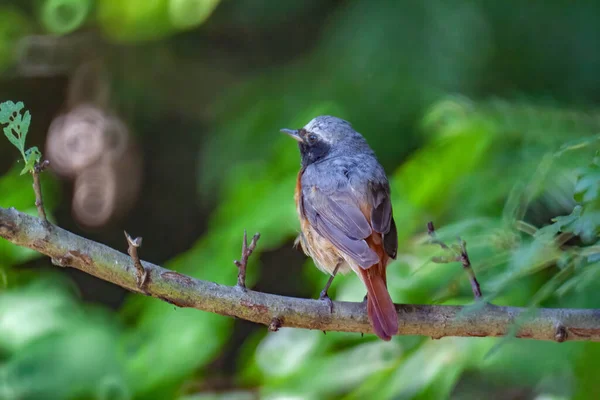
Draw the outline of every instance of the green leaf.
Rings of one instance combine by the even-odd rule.
[[[26,138],[31,121],[31,117],[28,111],[26,111],[23,117],[20,112],[25,107],[22,102],[15,103],[8,101],[0,104],[0,124],[6,124],[7,126],[3,128],[3,131],[8,140],[20,151],[23,158],[26,162],[26,156],[24,151]]]
[[[19,127],[21,134],[21,139],[23,144],[25,143],[29,128],[31,120],[31,116],[28,110],[24,113],[22,120],[21,119]]]
[[[21,143],[18,137],[15,135],[13,133],[12,125],[10,125],[3,128],[4,133],[7,138],[17,149],[21,150]]]
[[[270,334],[265,337],[257,348],[256,353],[255,360],[262,373],[268,378],[272,378],[285,377],[302,370],[304,364],[317,357],[318,353],[323,351],[322,346],[319,346],[322,333],[318,331],[282,328],[275,334]]]
[[[72,293],[68,292],[68,281],[63,278],[45,277],[41,278],[38,276],[37,280],[27,285],[6,290],[0,295],[0,309],[4,322],[0,324],[0,351],[6,354],[11,354],[19,351],[41,337],[63,330],[73,325],[73,321],[81,316],[81,312]],[[19,307],[13,306],[19,303]]]
[[[565,391],[572,391],[574,387],[569,387],[568,382],[574,382],[569,378],[574,378],[573,361],[582,355],[585,348],[584,343],[570,343],[558,344],[553,342],[513,339],[506,343],[502,350],[494,353],[490,358],[486,357],[488,361],[479,365],[479,373],[500,382],[511,382],[513,386],[538,386],[545,380],[547,384],[555,383]],[[578,379],[584,379],[585,374],[581,374]],[[547,380],[552,375],[553,379]],[[557,376],[559,372],[563,373]]]
[[[534,233],[534,237],[545,240],[550,240],[556,235],[560,232],[571,231],[566,227],[570,226],[581,217],[582,207],[577,205],[570,214],[565,216],[560,216],[553,218],[554,223],[539,229]]]
[[[18,114],[20,110],[24,108],[24,104],[21,102],[15,103],[11,101],[8,101],[0,103],[0,124],[8,124],[11,120],[11,118],[14,118],[15,113]]]
[[[575,199],[580,202],[586,203],[597,199],[600,191],[600,166],[593,164],[586,168],[578,179],[575,188]]]
[[[72,288],[65,276],[51,279],[39,279],[31,284],[2,292],[0,296],[0,308],[2,315],[0,326],[0,347],[3,357],[0,373],[0,398],[42,399],[105,398],[118,399],[131,398],[121,394],[130,392],[124,378],[122,350],[120,340],[121,328],[114,316],[102,308],[85,306],[72,294]],[[109,392],[110,396],[93,396]]]
[[[177,400],[252,400],[256,399],[256,395],[253,391],[249,390],[240,390],[234,390],[222,392],[220,391],[212,391],[210,392],[204,391],[198,394],[184,395]]]
[[[453,388],[464,370],[470,367],[482,365],[484,361],[483,357],[496,340],[488,338],[483,338],[475,340],[467,338],[446,338],[436,341],[426,341],[414,352],[403,361],[389,378],[386,385],[382,386],[376,396],[370,396],[370,398],[391,399],[436,399],[449,398]]]
[[[265,375],[265,384],[260,395],[288,394],[302,395],[311,398],[329,398],[333,395],[342,393],[358,386],[379,373],[385,373],[395,367],[402,354],[402,347],[398,340],[388,342],[363,340],[356,345],[344,350],[327,351],[332,342],[319,332],[284,328],[275,334],[269,334],[258,347],[256,353],[257,363]],[[351,334],[330,332],[327,337],[349,338]],[[289,350],[296,347],[297,342],[301,346],[289,354]],[[313,372],[319,370],[319,375]]]
[[[28,172],[32,172],[34,168],[36,163],[40,162],[41,158],[41,153],[38,148],[34,146],[25,152],[25,167],[21,170],[20,175],[22,175]]]
[[[586,137],[582,138],[578,138],[574,140],[564,143],[560,148],[555,154],[555,157],[559,157],[564,153],[585,148],[591,145],[595,145],[600,139],[600,135],[593,135]]]

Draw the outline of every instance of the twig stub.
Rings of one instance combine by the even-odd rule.
[[[35,196],[35,204],[38,212],[38,216],[45,222],[47,221],[46,213],[44,207],[41,185],[40,179],[40,175],[50,164],[49,160],[44,160],[35,164],[32,171],[33,181],[33,188]]]
[[[460,260],[465,270],[469,276],[470,281],[473,293],[476,299],[481,299],[482,295],[479,283],[471,266],[471,264],[466,247],[466,241],[459,239],[461,249]]]
[[[241,260],[234,260],[234,264],[238,267],[238,273],[237,286],[243,289],[246,289],[246,271],[248,260],[251,255],[255,249],[260,238],[260,233],[256,233],[253,237],[251,241],[250,245],[248,245],[247,238],[247,232],[245,229],[244,232],[242,246]]]
[[[557,342],[561,343],[567,340],[568,336],[568,334],[566,328],[561,324],[557,324],[556,329],[555,338]]]
[[[458,240],[459,243],[458,248],[454,246],[450,247],[445,243],[437,238],[433,222],[427,222],[427,228],[430,239],[430,243],[439,245],[443,250],[454,253],[450,260],[444,257],[434,259],[435,262],[447,262],[452,261],[461,262],[465,271],[468,274],[472,289],[475,299],[479,299],[482,298],[481,289],[471,265],[466,246],[466,242],[459,237]]]
[[[137,249],[141,246],[142,242],[142,237],[136,237],[134,240],[125,230],[124,232],[125,236],[128,243],[128,253],[132,259],[137,272],[136,275],[136,281],[137,285],[140,290],[145,291],[145,287],[147,283],[148,276],[148,272],[143,266],[140,260]]]
[[[276,317],[274,317],[268,326],[268,330],[271,332],[277,332],[282,326],[282,321],[280,318]]]

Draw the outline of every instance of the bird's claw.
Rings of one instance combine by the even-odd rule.
[[[324,290],[320,292],[319,300],[327,302],[329,306],[330,312],[331,313],[333,313],[333,303],[330,297],[328,296],[327,291]]]

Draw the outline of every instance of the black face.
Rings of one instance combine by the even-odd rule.
[[[302,161],[302,166],[305,167],[322,159],[329,153],[331,146],[315,134],[302,129],[299,132],[299,136],[304,140],[299,143],[299,147]]]

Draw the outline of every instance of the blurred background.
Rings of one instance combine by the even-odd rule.
[[[299,229],[292,196],[299,164],[298,147],[278,130],[301,127],[315,116],[327,114],[347,119],[371,144],[389,175],[400,245],[398,259],[387,268],[390,291],[396,303],[472,304],[472,291],[459,263],[435,264],[430,259],[441,251],[426,242],[426,222],[433,219],[443,240],[465,239],[486,300],[500,305],[558,307],[600,308],[600,247],[596,243],[600,212],[600,162],[595,158],[600,124],[600,24],[600,2],[329,0],[0,0],[0,100],[23,101],[33,117],[27,146],[38,146],[53,165],[41,180],[51,220],[62,227],[125,252],[124,230],[144,238],[141,258],[198,278],[232,286],[237,280],[232,260],[239,257],[243,229],[263,234],[249,267],[249,285],[256,290],[298,297],[317,297],[327,279],[292,244]],[[187,309],[128,292],[75,270],[54,268],[47,258],[0,240],[0,399],[508,399],[591,399],[600,397],[600,345],[592,343],[548,343],[521,339],[397,337],[387,344],[370,335],[283,329],[275,333],[247,322]],[[19,153],[0,137],[0,205],[35,214],[30,178],[20,176]],[[329,294],[336,300],[361,301],[366,292],[357,277],[337,277]]]

